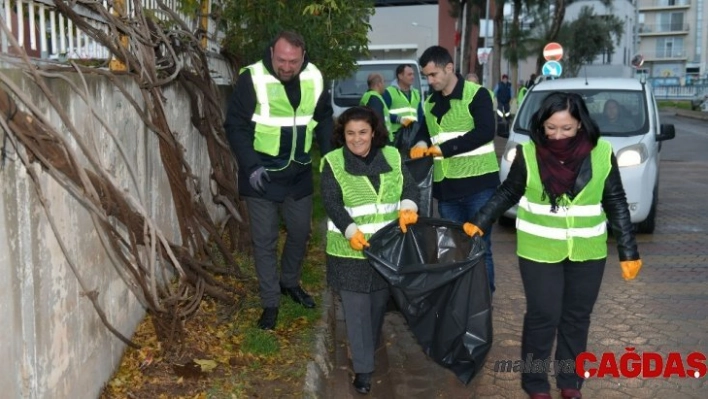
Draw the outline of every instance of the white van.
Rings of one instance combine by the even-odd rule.
[[[611,143],[620,168],[620,172],[628,203],[632,221],[640,233],[654,233],[658,199],[660,152],[662,141],[675,138],[675,129],[673,125],[660,125],[658,109],[650,84],[631,78],[563,78],[541,81],[531,88],[524,98],[512,124],[505,150],[500,163],[500,173],[502,180],[506,178],[516,153],[516,146],[529,140],[529,132],[531,117],[538,109],[543,99],[552,91],[574,92],[580,94],[584,99],[592,117],[599,125],[602,137]],[[617,128],[609,128],[605,125],[603,113],[605,103],[614,99],[619,105],[624,124]],[[511,225],[516,215],[516,206],[505,213],[499,222],[504,225]]]
[[[421,72],[419,67],[417,61],[410,59],[399,59],[397,60],[373,60],[357,61],[357,69],[352,75],[346,78],[332,81],[331,92],[332,105],[335,119],[345,110],[350,107],[358,105],[364,93],[368,90],[367,79],[370,73],[376,72],[383,75],[385,86],[389,86],[396,78],[396,68],[403,63],[409,65],[413,68],[415,80],[414,79],[413,87],[421,91]],[[425,94],[422,90],[420,94]]]

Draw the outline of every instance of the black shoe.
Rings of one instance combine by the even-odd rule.
[[[300,304],[306,308],[315,308],[315,303],[312,297],[307,293],[299,286],[291,287],[281,287],[282,294],[287,295],[291,298],[296,302]]]
[[[267,307],[263,309],[263,312],[258,322],[258,328],[265,330],[271,330],[275,329],[278,313],[278,307]]]
[[[370,392],[371,386],[371,377],[372,373],[356,373],[355,378],[353,382],[353,386],[358,393],[366,395]]]

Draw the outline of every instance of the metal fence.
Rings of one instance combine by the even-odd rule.
[[[49,0],[0,0],[0,16],[20,45],[30,57],[41,59],[64,61],[70,59],[106,59],[110,57],[108,50],[96,42],[57,11],[53,1]],[[89,25],[108,34],[108,28],[103,17],[91,11],[77,2],[72,7],[75,12],[84,17]],[[220,49],[219,41],[224,34],[218,30],[214,20],[207,18],[207,39],[205,44],[207,52],[218,54]],[[188,16],[181,11],[181,0],[163,0],[164,4],[178,15],[193,33],[198,29],[200,15]],[[159,19],[167,19],[155,0],[141,0],[143,11],[150,13]],[[0,30],[1,52],[11,54],[17,51],[9,46],[8,37]],[[135,7],[133,1],[127,0],[125,4],[127,17],[132,19],[135,15]],[[201,8],[205,14],[209,15],[216,0],[204,0]],[[110,11],[112,3],[102,1],[103,7]]]
[[[681,86],[678,85],[674,86],[652,86],[654,95],[657,100],[690,100],[702,95],[708,94],[708,85],[701,85]]]

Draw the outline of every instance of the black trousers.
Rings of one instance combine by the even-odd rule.
[[[535,262],[519,257],[520,270],[526,298],[526,312],[524,318],[522,338],[522,360],[526,361],[530,359],[544,361],[550,358],[554,339],[556,339],[556,366],[562,362],[574,361],[577,356],[586,350],[591,314],[599,292],[606,262],[606,259],[576,262],[567,259],[562,262],[553,264]],[[547,392],[551,391],[547,371],[529,372],[522,372],[522,387],[528,394]],[[580,389],[584,380],[576,375],[573,367],[572,373],[555,370],[557,387]]]
[[[253,197],[245,197],[250,221],[250,227],[255,265],[259,284],[261,303],[263,307],[278,307],[280,298],[280,285],[287,287],[299,286],[302,266],[311,230],[312,204],[312,195],[297,200],[288,197],[281,203]],[[279,212],[285,224],[287,234],[281,258],[280,277],[278,271],[277,245],[279,236],[280,221]]]

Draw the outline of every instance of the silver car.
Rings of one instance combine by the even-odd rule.
[[[505,150],[501,160],[500,171],[502,181],[507,176],[512,162],[516,154],[516,146],[529,140],[529,128],[532,115],[537,111],[544,97],[552,91],[576,92],[584,98],[592,117],[599,125],[602,137],[611,143],[620,168],[620,173],[627,198],[632,221],[640,233],[653,233],[654,229],[658,202],[659,172],[661,142],[675,137],[674,125],[661,125],[656,102],[649,84],[633,78],[569,78],[540,81],[527,93],[514,119]],[[500,220],[500,224],[511,225],[516,215],[516,205],[506,212]],[[619,114],[619,118],[613,118],[614,108]]]

